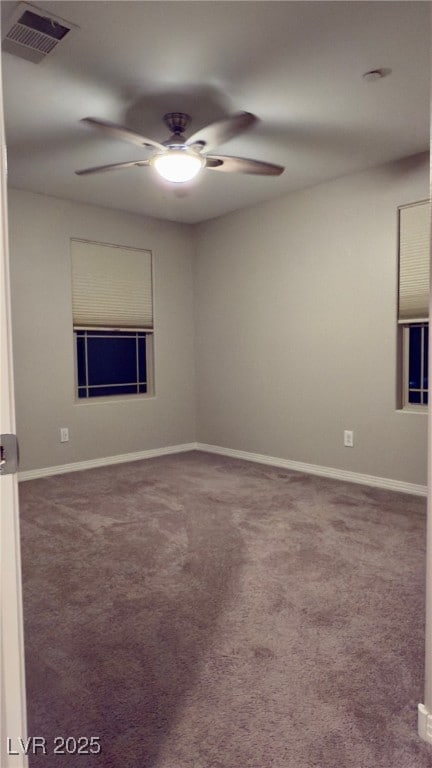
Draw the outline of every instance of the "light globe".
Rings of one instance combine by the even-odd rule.
[[[155,155],[150,162],[160,176],[168,181],[176,183],[188,182],[196,176],[204,165],[204,159],[196,153],[185,149],[168,149],[163,153]]]

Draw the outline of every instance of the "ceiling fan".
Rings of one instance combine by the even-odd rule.
[[[177,183],[190,181],[203,169],[240,173],[266,175],[280,175],[284,170],[283,166],[246,158],[212,154],[208,154],[212,149],[245,131],[258,122],[258,118],[249,112],[239,112],[200,129],[189,138],[185,139],[184,132],[190,120],[189,114],[178,112],[166,113],[163,119],[171,134],[169,138],[162,143],[143,136],[123,126],[105,120],[89,117],[83,118],[81,122],[105,133],[108,137],[120,139],[144,148],[150,148],[153,152],[148,158],[93,167],[75,171],[78,176],[137,166],[151,166],[166,180]]]

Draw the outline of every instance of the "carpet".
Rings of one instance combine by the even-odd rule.
[[[45,738],[45,751],[30,756],[30,768],[74,767],[87,768],[419,768],[432,767],[432,748],[416,736],[417,704],[423,700],[425,533],[425,499],[197,452],[193,452],[29,481],[20,484],[24,616],[29,735]]]

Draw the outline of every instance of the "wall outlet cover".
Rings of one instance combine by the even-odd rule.
[[[345,430],[344,433],[344,446],[347,447],[353,447],[354,435],[353,431],[349,430]]]

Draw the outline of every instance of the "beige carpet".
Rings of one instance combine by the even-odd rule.
[[[195,452],[27,482],[20,484],[29,733],[47,738],[47,754],[31,758],[30,767],[146,768],[431,768],[432,749],[416,736],[417,705],[423,698],[425,503],[423,499]],[[53,738],[99,736],[102,748],[101,755],[53,755]]]

